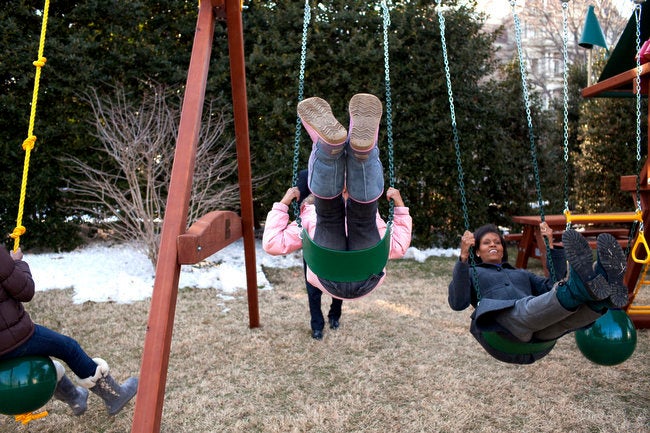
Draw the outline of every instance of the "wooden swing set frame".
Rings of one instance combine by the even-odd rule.
[[[140,374],[140,379],[132,425],[132,433],[160,432],[160,429],[181,265],[197,263],[243,236],[250,328],[259,327],[252,189],[242,14],[241,0],[204,0],[199,2],[199,9],[180,122],[160,246]],[[213,42],[215,22],[226,21],[227,29],[241,208],[241,216],[229,211],[217,211],[205,214],[187,230],[187,219],[201,119]]]
[[[633,94],[639,92],[643,95],[648,95],[648,84],[650,76],[650,62],[641,66],[641,70],[637,71],[636,67],[604,80],[583,89],[581,93],[584,98],[601,97],[610,97],[620,93],[629,92],[628,88],[631,84]],[[627,270],[624,280],[629,292],[630,301],[625,310],[637,328],[650,328],[650,305],[636,305],[634,301],[641,287],[646,286],[650,287],[650,282],[646,281],[645,276],[650,265],[643,261],[634,259],[634,254],[629,255],[627,265]],[[642,212],[642,220],[645,227],[650,227],[650,162],[647,157],[639,175],[639,196]],[[630,192],[636,197],[637,187],[637,175],[624,175],[620,178],[621,190]],[[636,81],[638,73],[640,80],[640,88],[637,88]],[[650,135],[648,136],[647,150],[650,151]],[[647,118],[650,120],[650,111]]]

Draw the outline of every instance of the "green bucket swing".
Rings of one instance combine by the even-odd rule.
[[[553,348],[558,340],[534,342],[528,342],[524,343],[507,338],[500,333],[493,331],[483,331],[482,335],[485,341],[493,348],[502,352],[513,355],[530,355],[547,351]]]
[[[481,336],[484,342],[495,351],[510,355],[517,355],[516,359],[527,359],[532,362],[546,355],[555,345],[557,340],[526,342],[516,341],[496,331],[482,331]],[[452,87],[445,33],[445,21],[441,7],[441,0],[436,0],[438,7],[438,13],[443,57],[450,108],[450,113],[453,139],[456,155],[458,174],[458,185],[460,190],[465,228],[469,231],[469,215],[464,184],[464,173],[462,164],[458,130],[456,121]],[[532,162],[535,171],[536,187],[541,218],[544,221],[543,202],[537,162],[530,110],[526,110],[527,115]],[[526,74],[521,51],[521,30],[519,20],[513,7],[513,16],[516,29],[516,34],[524,94],[524,100],[526,107],[530,106],[526,82]],[[480,302],[480,291],[473,257],[470,253],[470,259],[477,298]],[[553,268],[550,266],[552,278],[555,279]],[[512,360],[507,362],[521,362]],[[547,250],[547,258],[550,254]]]
[[[304,228],[302,232],[302,241],[303,257],[311,270],[320,277],[335,282],[342,282],[363,281],[371,275],[376,275],[382,272],[387,262],[390,249],[390,225],[380,242],[370,248],[352,251],[343,251],[330,249],[317,245],[310,237]]]
[[[373,275],[381,274],[389,258],[394,204],[391,199],[389,207],[389,214],[386,231],[382,239],[375,245],[367,249],[351,251],[334,250],[317,245],[303,227],[301,234],[303,257],[310,269],[320,277],[335,282],[347,282],[362,281]],[[389,172],[389,184],[392,188],[395,182],[393,155],[392,118],[392,106],[390,85],[388,43],[388,30],[390,23],[390,19],[388,7],[385,0],[381,4],[383,15],[384,57],[385,69],[386,103],[386,112]],[[311,18],[311,9],[309,5],[309,0],[305,0],[298,95],[298,102],[302,101],[304,94],[304,82],[308,29]],[[297,185],[300,143],[301,122],[299,116],[296,121],[296,127],[293,166],[293,185]],[[296,221],[301,228],[301,222],[299,206],[294,202],[293,208]]]
[[[57,383],[56,369],[50,357],[34,356],[28,356],[0,361],[0,413],[7,415],[17,415],[34,411],[44,406],[51,398],[55,390]]]

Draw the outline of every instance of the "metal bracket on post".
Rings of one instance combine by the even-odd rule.
[[[213,8],[213,13],[217,21],[227,21],[225,0],[211,0]]]

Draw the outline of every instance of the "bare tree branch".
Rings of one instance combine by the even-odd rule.
[[[94,123],[101,146],[93,150],[107,155],[109,162],[98,168],[76,156],[64,158],[77,177],[71,181],[70,193],[76,196],[73,211],[77,214],[87,214],[109,228],[112,237],[121,241],[137,241],[155,265],[157,258],[159,241],[174,156],[174,148],[180,116],[179,105],[170,104],[169,100],[174,93],[160,86],[153,87],[136,106],[125,94],[123,88],[118,86],[111,98],[98,95],[94,89],[84,96],[93,111]],[[211,101],[207,107],[199,138],[188,220],[188,225],[209,211],[217,209],[236,209],[239,204],[238,185],[230,181],[237,167],[232,141],[225,143],[221,137],[229,120]]]
[[[523,2],[517,2],[516,11],[521,23],[522,45],[530,83],[542,92],[548,100],[558,97],[562,88],[563,48],[563,2],[559,0],[527,0]],[[614,0],[597,0],[586,2],[573,0],[566,2],[567,28],[567,55],[569,64],[587,64],[588,50],[579,46],[580,41],[588,8],[592,5],[605,36],[609,49],[613,49],[627,24],[629,16],[624,16]],[[503,23],[506,33],[500,43],[503,55],[510,59],[517,55],[515,44],[515,28],[511,12]]]

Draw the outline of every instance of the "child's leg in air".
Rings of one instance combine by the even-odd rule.
[[[333,199],[322,199],[315,196],[315,206],[317,217],[316,227],[313,240],[317,244],[324,247],[336,250],[347,251],[347,243],[345,227],[345,203],[341,194]]]
[[[350,134],[346,165],[346,183],[349,196],[347,209],[348,247],[352,251],[371,247],[378,243],[380,238],[376,223],[376,217],[378,206],[377,201],[383,192],[384,186],[383,170],[377,145],[378,132],[382,113],[382,105],[378,98],[369,94],[357,94],[352,97],[349,104],[350,120]]]
[[[345,204],[342,197],[345,179],[345,147],[347,136],[347,131],[335,118],[328,103],[321,98],[313,97],[300,102],[298,106],[298,114],[313,142],[309,163],[309,173],[308,186],[315,198],[317,221],[314,242],[321,246],[338,250],[347,250],[347,244],[345,229]]]

